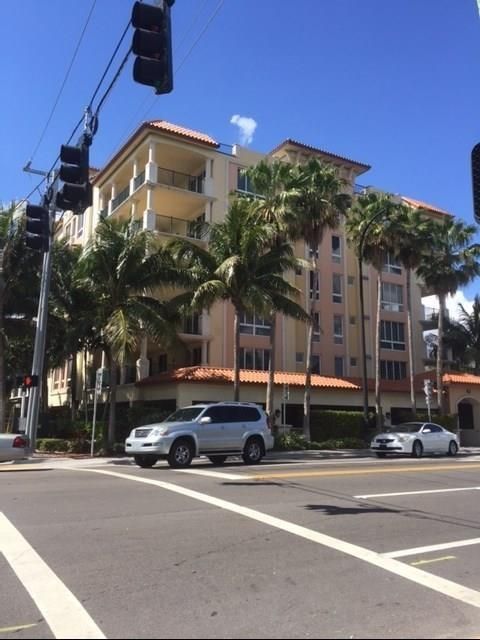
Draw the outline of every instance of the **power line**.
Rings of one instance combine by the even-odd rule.
[[[54,114],[59,101],[62,94],[78,52],[91,17],[97,0],[93,0],[92,4],[81,33],[69,65],[63,80],[48,118],[38,141],[31,156],[30,161],[32,161],[36,154],[43,140],[50,123]]]

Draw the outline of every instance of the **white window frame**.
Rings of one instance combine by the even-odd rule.
[[[332,273],[332,301],[335,303],[343,303],[343,293],[342,278],[342,274],[336,273]],[[338,284],[338,287],[335,286]]]
[[[245,312],[240,318],[240,334],[263,336],[270,336],[271,326],[266,319],[255,313],[251,314]]]
[[[401,275],[402,271],[402,267],[400,262],[398,258],[396,258],[392,252],[387,252],[385,256],[385,261],[383,266],[382,271],[393,274],[397,275]]]
[[[313,287],[313,281],[314,271],[310,269],[309,274],[309,294],[310,300],[314,300]],[[321,299],[320,298],[320,275],[318,272],[317,283],[317,288],[315,298],[317,300]]]
[[[345,374],[345,366],[344,357],[342,356],[334,356],[334,369],[335,377],[343,377]],[[337,372],[337,363],[341,363],[341,373]]]
[[[384,310],[396,312],[403,312],[404,308],[403,299],[403,286],[398,284],[387,282],[382,282],[381,297],[381,308]]]
[[[386,320],[381,320],[380,335],[380,345],[382,349],[397,351],[406,351],[405,330],[405,324],[406,323]]]
[[[343,344],[344,340],[344,320],[342,315],[335,314],[333,317],[333,330],[334,344]],[[340,329],[340,331],[337,330]]]
[[[336,263],[341,263],[342,257],[342,237],[337,235],[332,235],[331,239],[332,261]],[[338,248],[336,249],[333,248],[334,239],[338,239]]]
[[[407,375],[407,364],[405,361],[389,360],[381,360],[380,363],[381,380],[401,380],[406,379]]]

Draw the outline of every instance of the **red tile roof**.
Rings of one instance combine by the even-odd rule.
[[[172,371],[145,378],[136,384],[140,386],[148,386],[168,382],[195,382],[218,383],[232,383],[234,375],[233,369],[216,367],[200,366],[189,367],[176,369]],[[360,390],[359,386],[347,380],[328,376],[312,375],[312,387],[356,391]],[[274,379],[277,385],[287,384],[293,386],[305,387],[305,374],[290,372],[276,372]],[[268,371],[246,370],[241,369],[240,374],[240,382],[250,384],[268,384]]]
[[[445,215],[452,215],[452,214],[433,205],[414,199],[402,195],[401,199],[407,204],[413,207],[423,209],[437,213]]]
[[[480,377],[472,374],[459,372],[448,372],[444,374],[443,379],[444,384],[457,384],[480,385]]]
[[[272,155],[283,147],[288,145],[292,145],[306,150],[320,153],[326,155],[335,159],[338,159],[363,168],[367,170],[371,168],[371,166],[367,164],[356,161],[350,159],[333,153],[310,145],[305,144],[289,138],[285,140],[272,150],[268,155]]]
[[[206,134],[177,125],[168,122],[164,120],[157,120],[146,123],[151,127],[186,138],[200,142],[217,148],[220,146],[218,142]]]

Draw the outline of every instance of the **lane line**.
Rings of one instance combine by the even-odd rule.
[[[471,491],[480,490],[480,486],[474,486],[472,487],[450,488],[446,489],[426,490],[421,490],[405,492],[382,493],[376,494],[370,494],[358,495],[352,496],[356,499],[364,499],[380,497],[391,497],[402,496],[417,495],[430,494],[443,493],[465,491]]]
[[[0,628],[0,633],[5,633],[16,632],[22,630],[33,628],[33,627],[38,626],[39,623],[34,623],[30,624],[18,625],[13,626]]]
[[[232,480],[237,480],[250,479],[250,477],[245,475],[235,474],[224,472],[219,472],[200,469],[177,469],[176,472],[180,473],[196,475]]]
[[[480,468],[480,464],[472,464],[465,467],[457,464],[415,466],[399,467],[394,468],[390,466],[377,468],[365,469],[339,470],[326,471],[284,472],[267,474],[256,474],[252,477],[256,480],[261,480],[290,478],[338,476],[395,473],[403,473],[425,471],[441,471],[445,470],[468,471],[474,470]]]
[[[4,514],[0,512],[0,550],[29,594],[56,638],[74,639],[78,638],[93,639],[104,639],[105,636],[78,600],[49,567],[23,536],[7,518]]]
[[[427,553],[434,551],[444,550],[449,549],[480,544],[480,537],[477,538],[461,540],[451,542],[406,549],[384,553],[384,557],[396,558]]]
[[[116,472],[96,469],[72,469],[72,471],[80,471],[88,473],[95,473],[118,478],[124,480],[143,483],[182,495],[231,512],[302,538],[323,546],[348,555],[442,594],[480,609],[480,592],[449,580],[426,572],[422,570],[376,552],[293,523],[232,502],[221,499],[170,483],[143,477]]]
[[[409,563],[413,566],[419,566],[427,564],[434,563],[442,561],[456,559],[456,557],[454,556],[443,556],[443,557],[431,559],[429,560],[422,560]]]

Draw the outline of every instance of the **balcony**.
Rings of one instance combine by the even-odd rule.
[[[179,219],[174,217],[161,215],[156,214],[155,230],[160,233],[185,237],[200,240],[207,240],[209,231],[208,226],[204,221],[198,220],[191,220]]]
[[[438,320],[439,310],[435,308],[424,307],[424,318],[419,321],[424,331],[437,329],[438,325]],[[444,320],[450,320],[448,309],[445,309]]]
[[[145,171],[144,169],[139,175],[134,178],[134,190],[138,189],[145,181]]]
[[[120,206],[129,196],[130,195],[129,186],[127,186],[114,198],[112,199],[111,203],[112,207],[111,208],[112,212]]]
[[[157,182],[162,185],[171,186],[180,189],[196,193],[203,194],[204,192],[204,176],[194,176],[159,167],[157,168]]]

